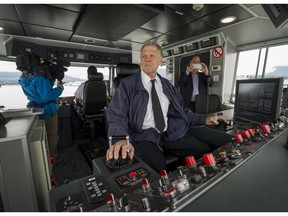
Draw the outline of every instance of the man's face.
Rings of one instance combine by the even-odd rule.
[[[143,71],[148,75],[150,75],[155,76],[157,72],[158,67],[162,64],[162,57],[160,51],[154,46],[148,46],[144,47],[141,53],[141,66]]]
[[[193,57],[190,63],[191,64],[201,64],[201,62],[200,57],[196,56],[197,57]]]

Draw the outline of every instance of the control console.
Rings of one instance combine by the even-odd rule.
[[[185,164],[179,167],[175,170],[168,173],[165,169],[157,173],[139,159],[107,162],[105,158],[97,158],[93,160],[93,175],[77,181],[51,191],[51,211],[85,211],[108,212],[155,212],[178,211],[182,209],[229,175],[251,157],[259,152],[268,144],[280,135],[286,129],[287,121],[280,121],[271,123],[267,122],[249,127],[234,127],[232,131],[234,134],[232,140],[215,151],[203,155],[200,159],[196,160],[192,155],[185,158]]]

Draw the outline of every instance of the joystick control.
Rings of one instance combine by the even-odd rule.
[[[106,167],[110,169],[111,170],[116,170],[127,167],[128,166],[132,164],[133,164],[133,158],[132,160],[127,156],[125,159],[121,157],[117,158],[119,159],[114,159],[114,158],[107,161],[106,162]],[[112,140],[113,138],[119,140],[126,139],[127,145],[126,143],[127,154],[129,153],[130,149],[130,145],[129,136],[127,135],[126,137],[122,136],[118,137],[109,137],[109,149],[112,145]]]

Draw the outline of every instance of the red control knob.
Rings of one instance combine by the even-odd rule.
[[[189,168],[194,167],[197,165],[196,161],[194,157],[195,156],[189,156],[185,158],[186,164]]]
[[[265,133],[270,133],[270,128],[268,124],[263,124],[260,126],[262,131]]]
[[[203,161],[206,166],[209,166],[217,164],[216,163],[215,159],[212,153],[207,153],[203,155]]]
[[[241,134],[236,134],[235,137],[235,141],[238,142],[243,142],[243,136],[242,138]]]
[[[112,206],[115,205],[115,198],[113,194],[108,194],[107,200],[107,204],[112,205]]]
[[[241,133],[242,137],[246,138],[250,138],[251,135],[250,134],[248,130],[246,130]]]
[[[130,172],[129,175],[130,178],[135,179],[137,174],[136,172]]]
[[[248,129],[248,131],[252,137],[253,136],[255,135],[255,131],[252,129]]]
[[[176,190],[174,188],[170,188],[164,191],[164,196],[175,197],[176,193]]]
[[[160,173],[161,178],[167,179],[168,177],[166,170],[161,170]]]
[[[141,182],[142,183],[142,187],[145,191],[146,190],[150,188],[150,184],[148,180],[149,179],[143,178]]]

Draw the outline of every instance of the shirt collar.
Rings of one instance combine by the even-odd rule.
[[[146,85],[150,82],[151,78],[142,70],[141,71],[141,76],[142,82],[146,83],[144,84]],[[157,83],[161,83],[159,76],[156,75],[155,80],[156,78]]]

